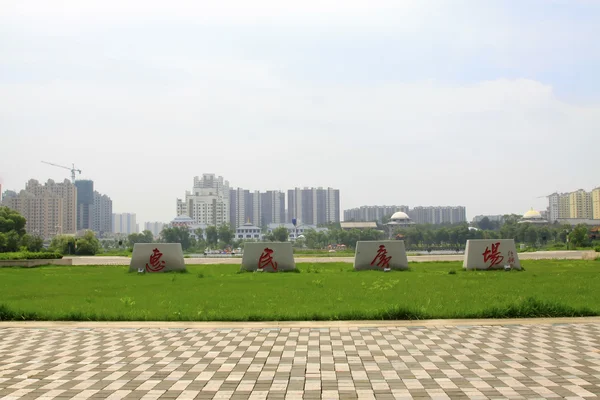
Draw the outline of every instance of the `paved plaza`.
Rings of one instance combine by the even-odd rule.
[[[0,323],[0,398],[5,399],[163,399],[354,399],[393,399],[426,398],[444,399],[527,398],[592,398],[600,395],[600,322],[595,318],[576,323],[530,322],[508,321],[495,325],[474,321],[469,325],[440,322],[364,324],[307,323],[305,327],[282,323],[253,325],[245,324],[193,324],[162,324],[127,323],[53,324],[48,325]]]

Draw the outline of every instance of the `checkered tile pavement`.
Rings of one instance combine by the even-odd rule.
[[[0,398],[5,399],[223,399],[374,399],[433,398],[437,399],[532,398],[592,398],[600,395],[600,324],[583,324],[351,328],[305,329],[284,328],[270,329],[101,329],[62,328],[52,329],[0,328]]]

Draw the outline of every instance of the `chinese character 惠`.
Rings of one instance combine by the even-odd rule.
[[[376,264],[377,266],[386,269],[384,268],[389,268],[389,263],[392,257],[391,256],[387,257],[387,251],[385,247],[385,245],[380,245],[376,255],[370,265],[372,266]]]
[[[271,265],[274,271],[277,271],[277,266],[278,266],[277,262],[274,261],[272,256],[273,250],[269,248],[265,248],[263,252],[260,257],[259,262],[258,268],[259,270],[263,270],[265,266]]]
[[[145,267],[147,272],[156,272],[160,271],[165,268],[165,261],[161,261],[160,259],[163,255],[156,247],[153,251],[153,253],[150,257],[149,261],[150,265],[147,263]]]
[[[508,252],[508,264],[512,267],[515,263],[515,259],[513,251],[512,250]]]
[[[488,268],[489,269],[495,266],[496,265],[500,265],[504,259],[504,257],[500,254],[499,250],[500,242],[493,244],[491,245],[492,249],[490,250],[487,246],[485,251],[482,255],[484,256],[484,263],[486,263],[491,260],[491,263]]]

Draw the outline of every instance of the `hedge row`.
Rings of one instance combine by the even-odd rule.
[[[0,253],[0,260],[11,260],[44,259],[60,259],[63,257],[60,253],[54,252],[8,252],[6,253]]]

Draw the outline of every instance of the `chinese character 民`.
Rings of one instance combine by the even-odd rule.
[[[500,253],[498,249],[499,249],[500,244],[499,242],[497,243],[492,243],[491,247],[492,247],[491,251],[487,246],[485,251],[482,255],[484,256],[484,263],[486,263],[491,260],[491,264],[489,265],[488,269],[491,268],[496,265],[500,265],[504,259],[504,258]]]
[[[515,261],[515,259],[513,251],[509,251],[508,254],[508,264],[512,266],[514,265]]]
[[[156,272],[160,271],[165,268],[165,261],[161,261],[160,259],[163,255],[156,247],[153,251],[153,253],[150,257],[149,261],[150,265],[147,263],[145,267],[147,271],[152,272]]]
[[[261,270],[265,267],[269,265],[271,265],[274,271],[277,271],[277,266],[278,266],[277,262],[274,261],[272,256],[273,250],[266,247],[260,257],[259,262],[258,269]]]
[[[387,257],[387,251],[385,247],[385,245],[380,245],[376,255],[370,265],[372,266],[376,264],[378,267],[385,268],[389,268],[389,263],[392,257],[391,256]]]

